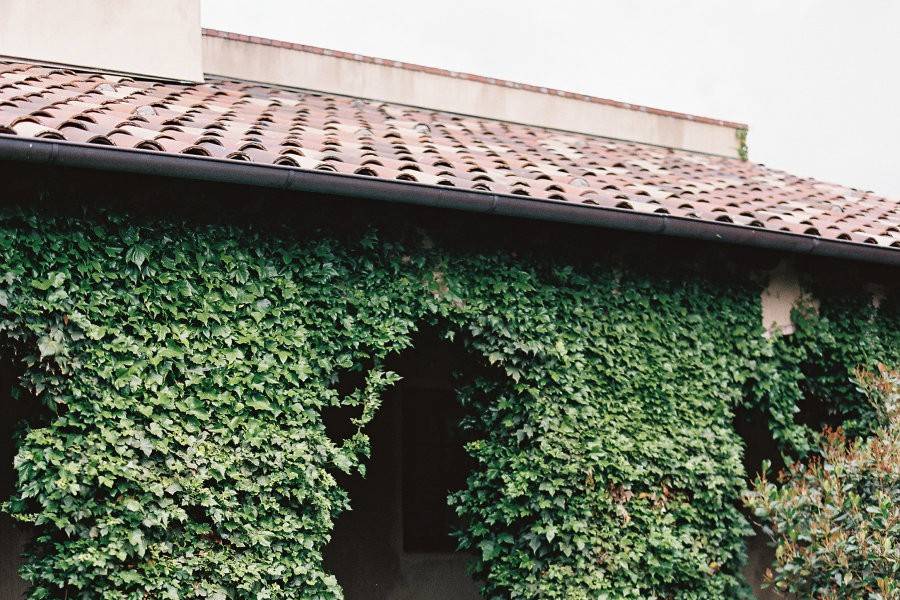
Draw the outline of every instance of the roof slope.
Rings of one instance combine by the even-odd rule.
[[[846,187],[801,178],[746,161],[379,102],[235,81],[212,80],[199,84],[159,82],[24,63],[0,62],[0,134],[199,156],[442,186],[455,189],[555,202],[653,215],[669,215],[702,222],[719,222],[900,251],[900,202]]]

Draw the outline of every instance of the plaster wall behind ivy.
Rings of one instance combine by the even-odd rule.
[[[368,446],[364,428],[396,377],[381,366],[387,357],[408,347],[413,333],[427,324],[464,343],[479,375],[459,392],[476,439],[468,448],[478,467],[451,501],[466,524],[459,545],[477,556],[474,568],[486,598],[662,598],[731,600],[749,594],[741,573],[747,524],[738,507],[746,476],[741,461],[744,449],[733,423],[736,408],[762,409],[784,451],[800,455],[808,449],[813,430],[795,418],[803,402],[821,402],[828,413],[865,429],[868,415],[846,379],[855,364],[899,359],[897,293],[888,286],[879,308],[855,287],[810,274],[820,311],[795,314],[796,330],[792,336],[763,336],[761,301],[765,274],[751,275],[746,259],[695,247],[661,256],[648,244],[614,244],[596,253],[579,250],[573,233],[552,239],[538,227],[513,245],[479,239],[445,219],[422,228],[373,217],[336,227],[287,226],[288,219],[226,220],[115,206],[68,205],[59,191],[52,205],[11,202],[0,218],[0,336],[4,351],[26,370],[14,397],[48,407],[48,417],[23,429],[16,461],[18,485],[8,510],[40,532],[23,572],[35,598],[339,598],[340,586],[322,567],[322,554],[334,517],[353,503],[335,483],[334,473],[365,469]],[[355,406],[357,433],[337,442],[325,434],[321,413],[330,406]],[[350,394],[338,393],[337,380],[347,372],[362,372],[365,383]]]

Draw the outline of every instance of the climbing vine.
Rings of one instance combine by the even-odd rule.
[[[758,383],[754,387],[751,401],[767,409],[770,416],[770,428],[785,453],[790,456],[804,456],[821,445],[819,435],[823,424],[840,425],[852,436],[867,434],[878,425],[871,404],[854,383],[854,370],[860,366],[871,370],[881,361],[887,364],[900,364],[900,313],[896,293],[890,295],[883,289],[865,289],[864,283],[849,276],[840,286],[823,285],[813,279],[805,282],[805,286],[818,301],[816,305],[802,304],[794,308],[792,319],[797,329],[790,335],[776,337],[769,360],[763,363]],[[805,423],[797,418],[802,407],[818,416],[811,423]]]
[[[748,130],[744,128],[740,128],[735,130],[738,146],[738,157],[742,160],[747,161],[749,158],[749,152],[747,140]]]
[[[739,574],[747,525],[736,505],[745,486],[741,442],[731,425],[735,405],[751,401],[786,419],[805,391],[827,390],[859,356],[856,348],[875,326],[894,328],[864,355],[897,352],[896,303],[861,324],[822,325],[835,317],[827,310],[789,342],[762,337],[758,285],[721,259],[697,269],[624,260],[591,261],[456,248],[374,228],[358,235],[333,231],[309,235],[143,217],[98,208],[77,215],[7,208],[0,221],[0,345],[25,368],[15,398],[43,404],[49,416],[23,430],[16,459],[18,487],[6,509],[39,532],[23,571],[33,598],[190,598],[339,599],[341,587],[321,566],[334,518],[352,503],[334,479],[336,472],[364,471],[369,446],[364,427],[378,410],[380,394],[398,378],[380,366],[386,357],[409,346],[416,329],[432,323],[463,340],[472,357],[495,369],[460,392],[475,440],[467,448],[478,466],[451,502],[466,525],[458,535],[461,548],[470,552],[486,598],[586,599],[647,598],[731,600],[747,593]],[[341,441],[327,436],[321,413],[334,405],[356,407],[355,434]],[[349,394],[338,393],[340,375],[364,370],[364,384]],[[827,352],[831,366],[826,374],[806,372]],[[774,427],[789,432],[793,421]]]

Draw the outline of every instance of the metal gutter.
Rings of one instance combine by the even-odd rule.
[[[808,255],[857,260],[900,267],[900,249],[763,229],[730,223],[707,221],[662,214],[647,214],[625,209],[602,208],[559,201],[467,190],[451,187],[303,169],[287,166],[261,164],[183,154],[177,154],[0,134],[0,160],[147,175],[221,183],[255,186],[300,192],[326,194],[521,218],[541,220],[728,243]]]

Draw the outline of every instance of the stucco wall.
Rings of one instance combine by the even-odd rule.
[[[28,0],[0,0],[0,55],[174,79],[200,81],[203,77],[200,37],[200,0],[92,0],[88,1]]]
[[[204,71],[209,74],[362,97],[565,130],[580,132],[734,157],[738,156],[738,141],[734,128],[647,112],[637,107],[631,109],[442,75],[319,54],[287,48],[208,36],[203,36]]]
[[[800,276],[791,260],[782,260],[773,270],[768,273],[768,281],[761,294],[761,303],[763,324],[767,337],[777,332],[784,334],[791,334],[795,328],[791,315],[794,308],[801,305],[805,305],[814,309],[818,309],[818,300],[803,290],[800,280]]]

